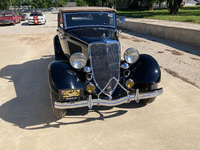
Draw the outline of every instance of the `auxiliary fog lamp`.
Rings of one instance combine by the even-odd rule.
[[[126,87],[129,89],[133,87],[134,85],[134,81],[131,79],[130,79],[126,81]]]
[[[88,93],[92,93],[95,89],[95,86],[94,85],[90,83],[89,85],[88,83],[86,90]]]

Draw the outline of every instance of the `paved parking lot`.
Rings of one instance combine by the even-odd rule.
[[[200,130],[199,126],[200,122],[200,78],[199,74],[200,62],[200,49],[157,38],[146,36],[123,30],[120,36],[121,45],[123,51],[130,47],[135,47],[142,53],[146,53],[152,55],[158,62],[162,69],[162,80],[158,87],[164,87],[164,94],[158,97],[154,103],[145,106],[134,102],[116,107],[94,107],[91,111],[86,108],[70,110],[65,118],[58,120],[54,118],[51,108],[48,83],[47,78],[47,66],[54,59],[53,38],[56,34],[57,16],[54,12],[45,13],[47,20],[46,25],[30,26],[25,22],[20,23],[15,26],[0,26],[0,112],[0,150],[27,150],[54,149],[59,150],[63,149],[76,150],[81,149],[90,150],[114,149],[118,150],[125,149],[137,149],[144,150],[149,149],[158,150],[162,149],[177,150],[200,149]]]

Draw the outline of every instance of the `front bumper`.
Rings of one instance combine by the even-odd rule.
[[[10,20],[0,20],[0,24],[9,24],[14,23]]]
[[[99,98],[97,99],[92,99],[92,98],[91,94],[87,100],[76,101],[72,103],[70,102],[55,102],[54,105],[56,109],[70,109],[74,108],[89,107],[89,109],[92,109],[92,106],[98,105],[99,106],[116,106],[125,103],[129,103],[131,101],[136,101],[138,104],[141,99],[146,99],[155,97],[161,95],[163,92],[163,88],[162,88],[151,91],[143,93],[139,93],[139,89],[136,90],[136,93],[128,95],[124,97],[118,98],[120,99],[108,100]]]
[[[28,20],[28,23],[31,24],[44,24],[45,22],[45,20]]]

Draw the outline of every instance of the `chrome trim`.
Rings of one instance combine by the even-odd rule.
[[[91,72],[91,67],[89,66],[85,66],[84,68],[84,72],[88,73]]]
[[[104,43],[108,44],[112,44],[117,43],[118,45],[118,47],[119,55],[121,50],[120,48],[120,44],[119,42],[114,40],[115,41],[109,40],[105,40],[107,41],[102,41],[94,42],[90,43],[88,47],[88,53],[91,64],[92,74],[95,85],[101,90],[101,94],[103,90],[103,93],[106,95],[110,94],[108,95],[111,96],[111,95],[115,90],[118,84],[117,84],[116,85],[114,89],[110,92],[108,94],[105,90],[104,92],[105,89],[113,78],[115,78],[115,79],[117,82],[118,83],[119,83],[120,76],[120,72],[119,70],[118,78],[117,80],[115,77],[111,78],[108,83],[104,88],[104,90],[101,89],[98,85],[95,79],[94,74],[92,62],[91,50],[91,46],[94,44],[106,44]],[[121,59],[121,55],[120,54],[119,56],[119,60],[120,60]],[[120,69],[120,64],[121,62],[119,61],[119,69]]]
[[[92,109],[93,106],[92,95],[89,95],[88,104],[88,108],[91,109]]]
[[[128,77],[130,74],[130,70],[126,70],[123,72],[125,77]]]
[[[56,109],[67,109],[78,108],[85,107],[89,106],[89,109],[91,109],[93,105],[94,106],[98,105],[99,106],[116,106],[125,103],[129,103],[131,101],[136,101],[138,104],[141,99],[143,99],[152,98],[161,95],[163,92],[163,88],[162,88],[152,91],[143,93],[139,93],[139,89],[136,90],[136,93],[128,95],[124,97],[122,97],[118,99],[112,100],[100,99],[92,99],[92,98],[91,94],[88,99],[80,101],[77,101],[73,103],[69,102],[61,103],[63,102],[55,102],[54,104]]]
[[[121,66],[122,69],[128,69],[130,67],[128,63],[123,63]]]
[[[86,75],[86,79],[89,81],[93,80],[92,79],[92,74],[90,73]]]
[[[114,80],[118,83],[115,85],[119,85],[123,90],[127,92],[127,94],[128,96],[130,92],[120,84],[118,80],[114,77],[110,79],[107,84],[103,89],[104,90],[100,90],[102,91],[98,94],[98,100],[100,96],[103,92],[106,96],[108,96],[111,101],[112,97],[112,93],[108,93],[110,94],[104,92],[104,91],[113,79]]]

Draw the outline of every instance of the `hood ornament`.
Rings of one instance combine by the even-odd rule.
[[[103,33],[103,36],[101,37],[105,42],[107,39],[105,33]]]

